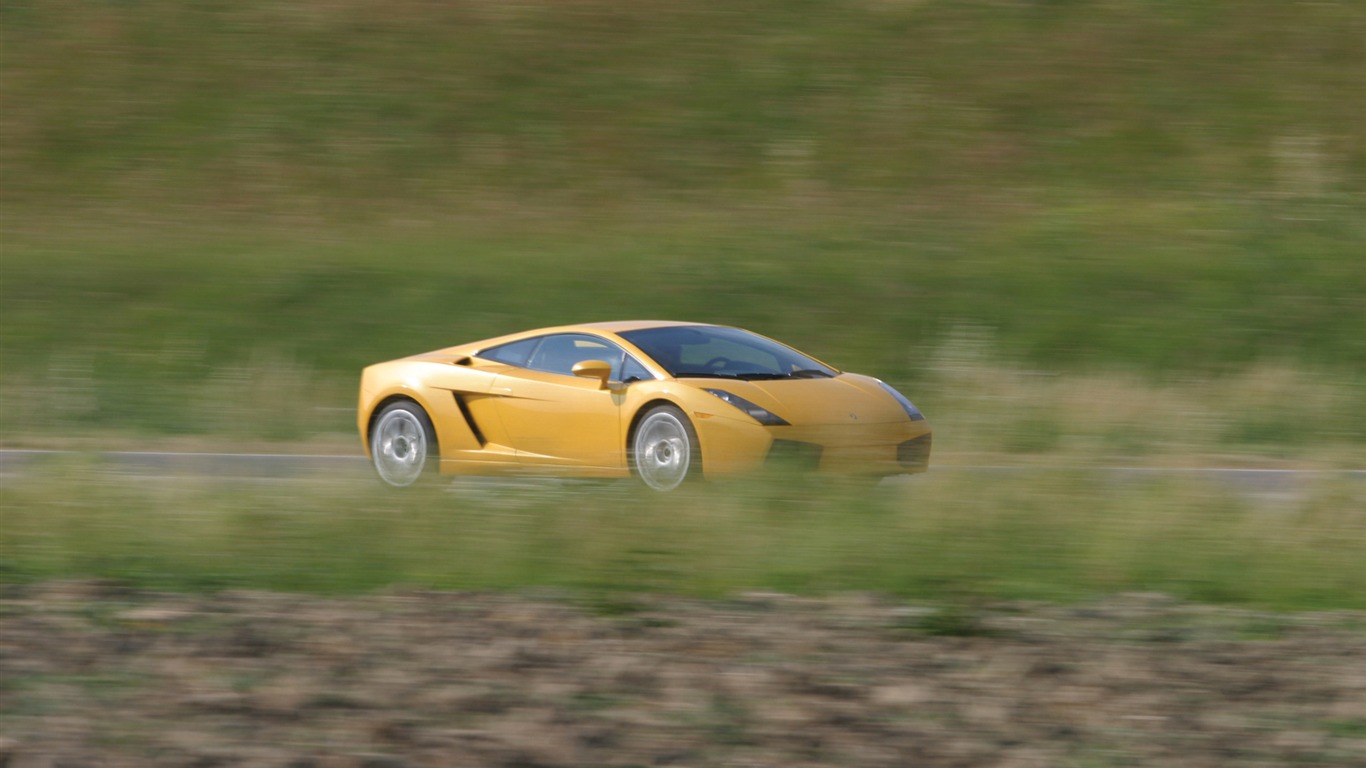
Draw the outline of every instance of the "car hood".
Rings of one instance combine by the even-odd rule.
[[[724,390],[765,408],[794,425],[827,425],[861,423],[881,423],[903,421],[907,418],[905,410],[871,377],[845,373],[832,378],[790,379],[750,381],[726,379],[692,379],[687,382],[700,388]]]

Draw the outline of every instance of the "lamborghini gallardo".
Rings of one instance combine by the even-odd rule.
[[[583,477],[635,477],[651,488],[667,492],[693,477],[713,477],[759,469],[773,462],[815,471],[878,477],[924,471],[928,465],[932,433],[922,413],[900,392],[876,378],[842,371],[776,341],[735,327],[668,321],[620,321],[537,329],[366,366],[360,381],[358,426],[365,449],[380,478],[390,486],[410,486],[427,474],[470,475],[537,474]]]

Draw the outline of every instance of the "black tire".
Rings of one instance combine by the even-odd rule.
[[[652,407],[642,414],[632,432],[629,452],[633,471],[646,486],[659,491],[670,491],[689,479],[700,475],[702,459],[699,442],[694,428],[684,412],[675,406],[665,404]]]
[[[424,478],[437,473],[439,457],[434,429],[425,411],[415,402],[405,400],[391,403],[383,408],[374,420],[370,435],[370,448],[372,463],[381,480],[389,486],[400,488],[412,486]]]

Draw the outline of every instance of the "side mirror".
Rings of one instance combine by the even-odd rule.
[[[602,387],[606,387],[612,370],[612,365],[606,361],[598,360],[586,360],[574,364],[571,369],[573,375],[586,378],[597,379]]]

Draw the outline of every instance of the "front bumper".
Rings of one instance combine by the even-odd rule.
[[[773,464],[805,471],[853,475],[880,476],[923,472],[927,469],[932,445],[932,432],[926,421],[902,421],[878,424],[851,424],[767,427],[726,418],[708,418],[695,421],[703,456],[703,470],[708,476],[755,470]]]

